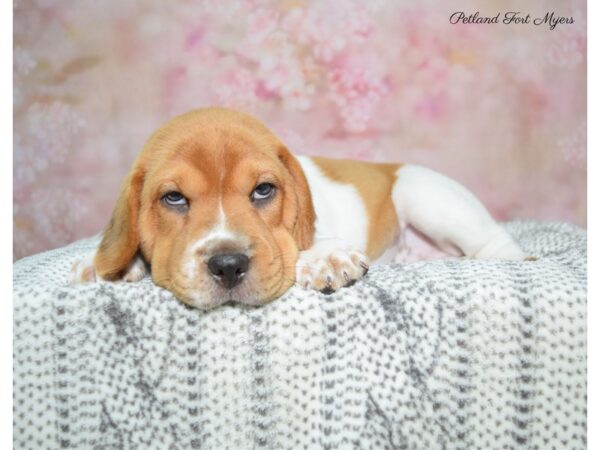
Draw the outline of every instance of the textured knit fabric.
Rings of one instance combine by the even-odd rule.
[[[453,259],[372,268],[364,280],[331,296],[294,288],[283,297],[261,308],[228,305],[206,312],[186,307],[147,278],[137,283],[108,283],[71,286],[67,282],[72,261],[91,251],[96,241],[87,240],[16,262],[14,269],[14,442],[15,449],[163,449],[290,448],[431,449],[586,448],[586,233],[570,225],[513,222],[506,226],[528,253],[541,258],[532,262],[477,261]]]

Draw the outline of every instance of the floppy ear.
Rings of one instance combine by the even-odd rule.
[[[284,147],[279,149],[278,156],[292,177],[293,185],[288,198],[294,202],[296,206],[295,208],[288,208],[284,213],[284,220],[287,224],[300,250],[304,250],[312,246],[315,229],[314,224],[316,216],[313,206],[310,189],[302,168],[296,158]]]
[[[124,181],[111,219],[103,234],[102,240],[95,255],[94,264],[97,274],[104,280],[116,280],[122,277],[134,258],[139,248],[139,240],[138,219],[140,207],[140,199],[144,175],[140,169],[133,169]]]

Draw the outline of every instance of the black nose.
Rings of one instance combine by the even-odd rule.
[[[208,265],[209,270],[216,280],[223,286],[228,289],[231,289],[241,282],[248,269],[249,263],[249,259],[246,255],[240,254],[219,254],[209,258]]]

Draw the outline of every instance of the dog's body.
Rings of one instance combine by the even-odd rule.
[[[382,257],[410,225],[444,251],[473,258],[523,259],[524,254],[502,227],[495,222],[481,203],[464,187],[444,176],[425,168],[413,165],[387,164],[293,156],[277,138],[257,120],[238,112],[216,107],[191,112],[173,119],[151,137],[126,181],[109,225],[94,259],[74,264],[74,278],[78,281],[92,281],[97,279],[133,281],[144,276],[148,266],[156,283],[172,291],[184,302],[202,308],[215,306],[229,300],[252,304],[265,303],[281,295],[294,283],[329,293],[353,283],[366,272],[369,262]]]

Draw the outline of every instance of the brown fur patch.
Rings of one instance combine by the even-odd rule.
[[[368,245],[366,251],[368,257],[373,260],[380,256],[393,241],[398,233],[399,226],[397,217],[391,197],[391,191],[396,178],[395,174],[401,164],[372,163],[350,160],[333,159],[318,157],[311,158],[327,177],[340,183],[354,185],[362,198],[367,211],[369,223],[368,234]]]

